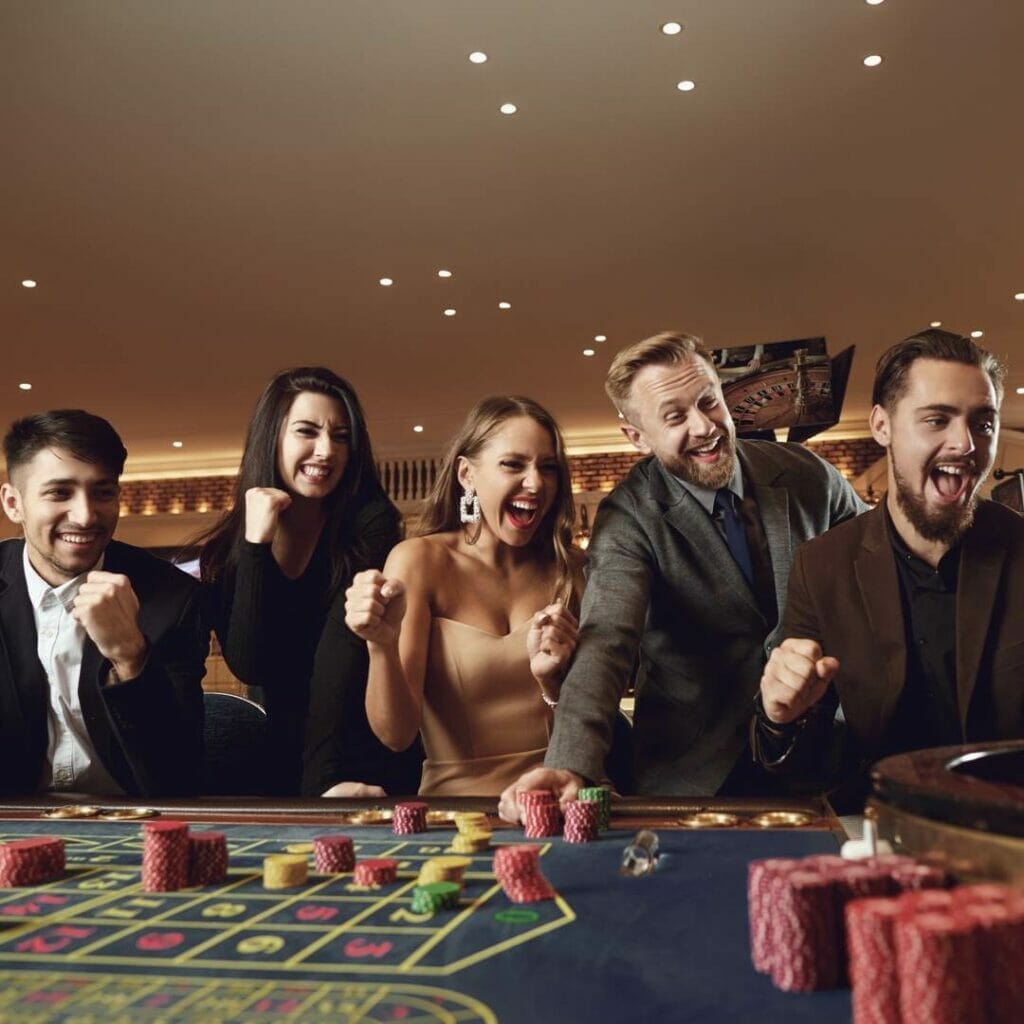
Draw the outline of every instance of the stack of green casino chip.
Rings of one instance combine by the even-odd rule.
[[[411,908],[414,913],[424,913],[435,914],[441,910],[455,909],[458,905],[461,890],[461,886],[453,882],[433,882],[416,886],[413,891]]]
[[[598,827],[602,830],[607,830],[610,826],[611,804],[611,790],[609,786],[598,786],[594,787],[583,787],[578,790],[577,800],[598,803],[600,808],[599,813]]]

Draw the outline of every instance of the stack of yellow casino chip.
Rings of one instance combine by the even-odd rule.
[[[461,834],[465,834],[470,832],[487,831],[488,827],[488,822],[487,815],[482,812],[461,811],[454,814],[454,821],[457,831]]]
[[[465,854],[479,852],[490,849],[492,835],[491,831],[476,830],[458,833],[453,839],[450,847],[453,852],[459,854]]]
[[[461,886],[463,882],[463,873],[471,864],[471,860],[463,856],[443,856],[431,858],[424,863],[419,872],[417,885],[425,885],[437,882],[454,882]]]
[[[308,881],[308,869],[307,856],[300,854],[276,854],[265,857],[263,863],[263,884],[265,889],[277,889],[288,888],[303,885]]]

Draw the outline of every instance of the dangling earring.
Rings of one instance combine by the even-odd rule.
[[[480,522],[481,515],[479,498],[472,488],[466,488],[459,500],[459,511],[461,524],[475,524]]]

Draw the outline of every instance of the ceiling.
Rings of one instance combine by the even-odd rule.
[[[367,408],[376,445],[383,452],[437,449],[475,399],[494,392],[526,392],[551,407],[577,445],[609,439],[616,427],[601,381],[616,348],[667,327],[699,332],[713,346],[825,335],[831,351],[858,346],[842,425],[863,426],[873,361],[884,347],[936,319],[954,330],[984,329],[983,342],[1013,363],[1003,423],[1024,428],[1024,300],[1024,205],[1022,132],[1024,4],[1005,0],[772,0],[69,0],[47,3],[0,0],[0,418],[49,407],[82,405],[109,417],[128,442],[132,467],[196,468],[236,457],[251,407],[268,375],[284,366],[324,362],[353,380]],[[674,38],[658,31],[670,19],[685,25]]]

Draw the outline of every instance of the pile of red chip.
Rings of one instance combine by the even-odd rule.
[[[522,811],[524,833],[527,838],[540,838],[558,835],[562,827],[561,810],[555,795],[549,790],[527,790],[519,793],[517,798]]]
[[[425,802],[409,801],[395,804],[393,812],[393,834],[403,835],[427,832],[427,817],[428,806]]]
[[[564,819],[563,837],[566,842],[581,843],[594,841],[598,839],[601,813],[601,805],[595,801],[572,800],[565,803],[563,807]]]
[[[184,822],[166,819],[143,822],[142,888],[148,892],[174,891],[185,887],[188,883],[189,855],[189,836],[188,825]]]
[[[846,912],[855,1024],[1014,1024],[1024,1018],[1024,893],[999,885],[974,885],[944,891],[914,892],[890,899],[859,900],[850,904]]]
[[[228,861],[228,851],[225,833],[212,831],[188,834],[188,886],[216,885],[223,883],[227,877]]]
[[[375,887],[396,882],[398,861],[390,858],[362,859],[355,864],[353,880],[355,884],[371,887]]]
[[[506,896],[514,903],[526,903],[554,899],[555,892],[540,870],[539,861],[539,848],[531,845],[509,845],[496,848],[493,863],[493,871]]]
[[[912,858],[897,856],[879,857],[863,861],[849,861],[837,856],[815,856],[802,859],[770,859],[751,862],[748,873],[748,903],[750,922],[752,959],[756,970],[770,974],[775,986],[786,991],[811,991],[839,987],[846,983],[846,942],[843,913],[847,904],[860,898],[890,896],[899,893],[904,886],[919,889],[946,885],[944,872],[918,864]]]
[[[344,835],[325,835],[314,838],[313,842],[314,864],[315,869],[318,873],[329,874],[348,872],[353,871],[356,863],[352,838]]]
[[[5,888],[37,885],[63,878],[65,866],[64,840],[56,837],[40,837],[13,841],[0,844],[0,888]]]

